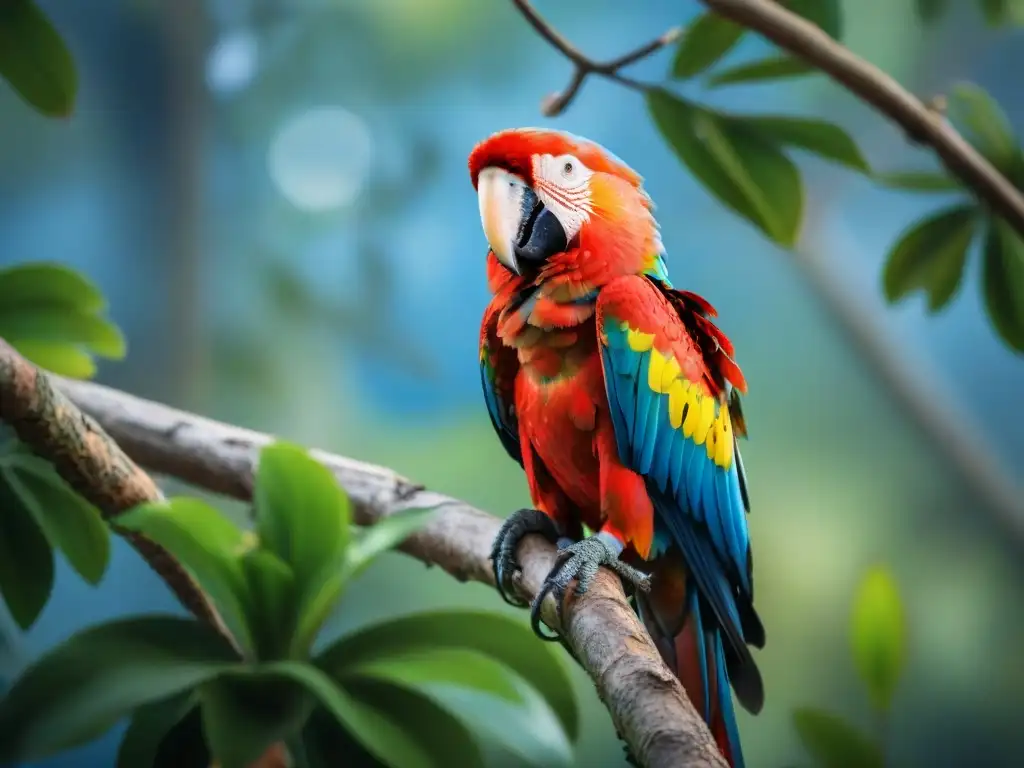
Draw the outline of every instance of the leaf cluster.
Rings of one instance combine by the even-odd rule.
[[[24,630],[35,622],[51,594],[54,581],[54,548],[61,550],[74,570],[91,585],[99,583],[107,567],[110,551],[109,532],[97,509],[67,485],[48,462],[34,455],[0,423],[0,554],[0,592],[15,622]],[[79,272],[56,263],[32,262],[0,269],[0,336],[31,362],[54,373],[76,378],[90,378],[96,373],[95,356],[121,360],[127,351],[123,333],[106,317],[106,301],[96,286]],[[0,8],[1,20],[18,3]]]
[[[256,473],[253,531],[244,531],[206,503],[185,496],[139,506],[117,519],[119,525],[161,545],[194,576],[222,614],[231,638],[196,620],[165,616],[135,617],[99,625],[77,633],[29,667],[0,701],[0,763],[36,760],[90,741],[128,715],[131,719],[117,758],[123,768],[208,766],[213,759],[225,768],[246,767],[275,743],[285,742],[296,766],[327,766],[346,754],[346,764],[406,767],[485,764],[480,736],[538,766],[569,764],[579,718],[566,669],[552,652],[534,642],[527,626],[500,615],[473,611],[443,611],[406,616],[359,629],[313,653],[314,641],[346,588],[378,554],[396,545],[430,518],[432,510],[411,510],[393,515],[367,529],[352,527],[350,501],[329,471],[297,446],[276,442],[262,449]]]
[[[863,578],[853,604],[850,639],[853,659],[872,706],[883,722],[888,716],[906,661],[906,625],[903,605],[896,585],[889,571],[885,567],[877,566],[868,570]],[[807,752],[820,768],[884,768],[884,746],[878,738],[868,735],[832,713],[810,708],[800,708],[793,713],[794,726]]]
[[[962,281],[970,246],[983,231],[982,289],[987,310],[997,332],[1012,349],[1024,353],[1024,241],[1014,229],[990,212],[955,180],[944,174],[927,172],[883,173],[872,169],[851,137],[840,127],[823,120],[794,116],[733,114],[717,110],[661,87],[647,93],[647,103],[653,122],[683,164],[713,197],[787,249],[797,243],[804,218],[805,192],[802,176],[791,155],[793,150],[805,151],[869,177],[883,187],[925,193],[959,193],[964,202],[920,220],[903,232],[889,253],[882,280],[886,298],[892,303],[917,290],[925,291],[930,312],[948,305]],[[730,66],[724,61],[749,32],[743,27],[710,11],[698,16],[680,37],[670,76],[683,81],[702,76],[705,88],[712,89],[739,84],[761,84],[813,74],[816,69],[784,52]],[[1024,156],[999,106],[980,87],[961,83],[951,93],[951,116],[967,140],[1010,181],[1024,188]],[[784,4],[838,40],[842,34],[842,12],[839,0],[787,0]]]
[[[49,117],[66,117],[72,112],[78,89],[78,79],[73,59],[63,40],[50,21],[33,0],[6,0],[0,4],[0,74],[24,100],[41,113]]]
[[[91,585],[98,584],[106,570],[110,553],[109,531],[98,510],[70,488],[49,463],[33,455],[11,436],[0,433],[0,575],[0,592],[12,617],[22,629],[27,629],[35,622],[49,598],[54,584],[54,549],[59,549],[76,572]]]
[[[96,372],[94,357],[120,360],[126,355],[126,343],[121,331],[106,317],[107,303],[97,287],[83,275],[63,265],[46,262],[31,262],[0,269],[0,335],[26,358],[40,367],[61,375],[82,379],[91,378]]]

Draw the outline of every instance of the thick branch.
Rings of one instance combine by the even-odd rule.
[[[260,448],[272,440],[270,436],[199,417],[92,383],[59,380],[60,393],[46,395],[49,402],[59,402],[59,409],[38,409],[31,423],[44,433],[48,458],[74,457],[69,473],[94,500],[108,498],[107,483],[119,487],[120,467],[136,467],[96,425],[100,426],[139,464],[206,489],[243,500],[251,499],[254,463]],[[619,580],[604,570],[585,596],[570,602],[561,631],[581,664],[591,676],[619,731],[644,766],[726,766],[708,730],[674,676],[662,662],[650,638],[626,602]],[[500,520],[457,500],[431,492],[386,469],[313,450],[313,455],[331,469],[353,500],[358,523],[370,524],[401,509],[435,507],[440,510],[427,526],[404,543],[402,550],[430,565],[437,565],[457,578],[494,585],[488,554]],[[519,550],[523,571],[520,587],[524,598],[535,596],[554,562],[555,548],[538,537],[528,537]],[[0,376],[1,415],[6,420],[11,412],[37,447],[38,432],[26,432],[22,403],[31,389],[54,391],[46,377],[33,371],[31,378]],[[0,350],[0,372],[12,368],[10,347]],[[545,607],[545,622],[558,627],[551,599]],[[12,366],[20,371],[27,364],[22,361]],[[10,390],[10,381],[22,382]]]
[[[978,197],[1024,235],[1024,195],[963,138],[939,113],[911,94],[885,72],[857,56],[813,24],[772,0],[700,0],[711,10],[759,33],[780,47],[799,57],[831,77],[853,94],[902,127],[912,140],[931,146],[950,172],[961,179]]]
[[[130,460],[93,420],[83,415],[53,384],[52,380],[23,358],[9,345],[0,338],[0,420],[11,426],[22,441],[33,448],[36,453],[52,462],[62,477],[80,494],[98,508],[105,519],[109,520],[139,504],[160,499],[162,493],[149,476]],[[191,577],[165,550],[138,534],[118,530],[165,582],[186,608],[196,616],[223,629],[223,624],[212,605]]]

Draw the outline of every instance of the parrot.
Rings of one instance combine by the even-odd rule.
[[[715,325],[716,309],[698,294],[674,288],[669,279],[660,229],[641,176],[601,145],[565,131],[518,127],[496,132],[473,146],[468,163],[487,244],[486,279],[492,297],[483,314],[479,340],[481,380],[487,411],[502,446],[524,471],[532,505],[505,518],[494,541],[491,556],[498,591],[507,602],[526,607],[514,590],[517,546],[524,536],[539,533],[558,547],[556,561],[531,607],[531,623],[538,636],[553,640],[540,626],[540,604],[552,593],[560,610],[572,581],[575,595],[584,595],[602,565],[620,576],[637,614],[709,728],[721,753],[733,768],[744,766],[732,695],[753,715],[764,706],[763,680],[749,648],[763,649],[766,631],[754,607],[748,483],[737,441],[748,436],[739,396],[748,390],[729,338]]]

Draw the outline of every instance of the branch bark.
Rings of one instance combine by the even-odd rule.
[[[67,482],[98,507],[109,521],[136,504],[161,498],[161,492],[140,465],[235,499],[251,500],[254,468],[260,448],[274,440],[271,436],[210,420],[92,383],[64,380],[41,372],[0,339],[0,416],[38,455],[51,461]],[[645,629],[625,600],[620,581],[604,569],[585,596],[569,602],[560,628],[551,597],[545,605],[544,620],[559,631],[593,681],[619,732],[642,764],[651,768],[686,766],[726,768],[707,726],[688,699],[673,673],[665,666]],[[488,553],[501,521],[458,500],[431,492],[388,469],[314,450],[312,455],[330,469],[352,498],[357,523],[369,526],[388,515],[408,508],[438,508],[430,523],[403,543],[401,549],[429,565],[437,565],[459,580],[494,584]],[[128,536],[129,540],[192,613],[223,628],[214,607],[187,573],[167,553],[140,537]],[[517,587],[526,599],[536,595],[553,565],[556,549],[538,536],[526,538],[518,551],[524,571]]]

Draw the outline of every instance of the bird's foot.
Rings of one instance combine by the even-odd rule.
[[[497,590],[504,601],[519,608],[529,605],[515,594],[514,578],[521,573],[521,567],[516,558],[517,547],[523,537],[532,533],[540,534],[554,543],[559,540],[559,532],[553,520],[546,514],[536,509],[524,508],[513,513],[504,521],[495,538],[490,555]]]
[[[553,567],[531,606],[531,626],[538,636],[546,640],[558,640],[558,634],[548,635],[541,628],[541,606],[549,593],[555,597],[559,621],[561,621],[565,594],[570,583],[575,579],[577,583],[574,592],[576,596],[585,594],[602,565],[608,567],[620,577],[626,585],[631,585],[635,590],[646,591],[650,590],[650,576],[619,559],[624,545],[610,533],[600,532],[590,537],[569,545],[559,540],[559,552]]]

